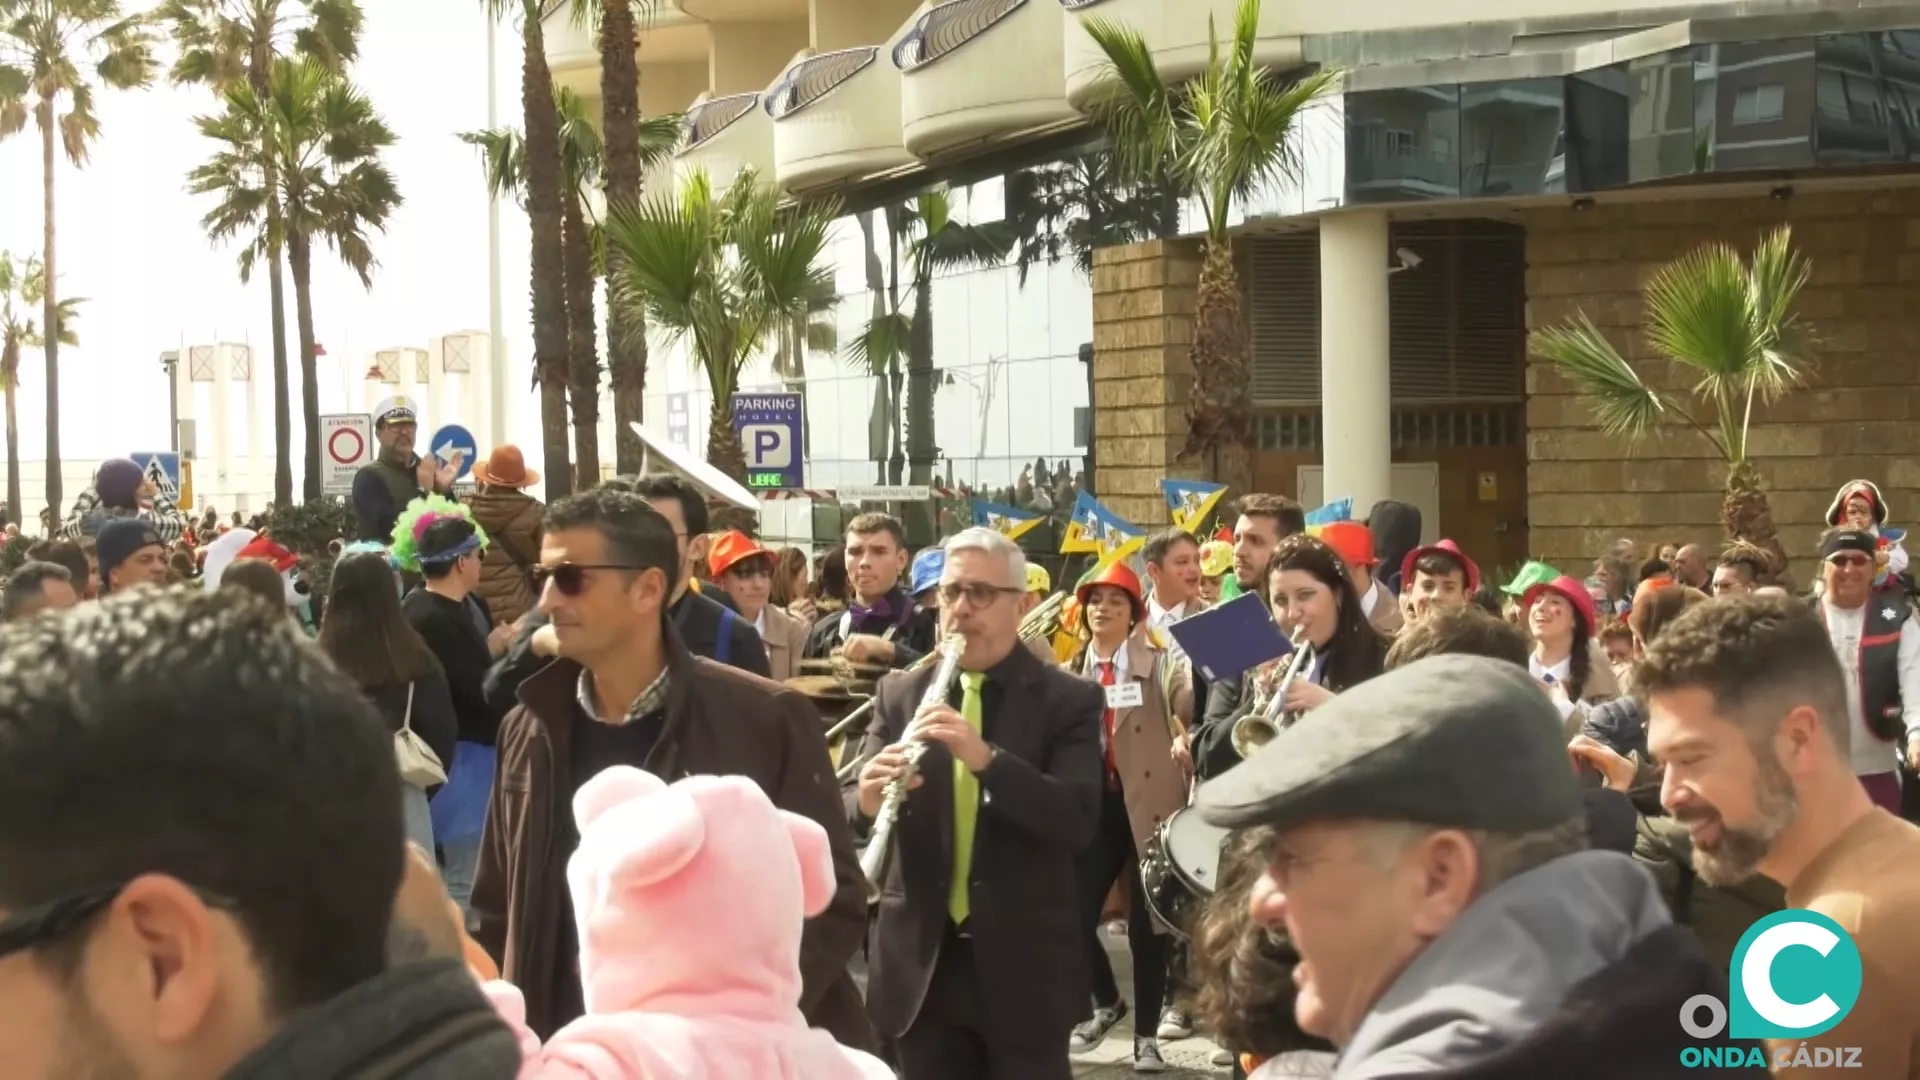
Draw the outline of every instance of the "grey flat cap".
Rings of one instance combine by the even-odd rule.
[[[1369,680],[1311,711],[1243,763],[1201,787],[1198,804],[1207,823],[1230,828],[1266,825],[1284,828],[1315,820],[1365,819],[1516,832],[1554,827],[1583,815],[1583,796],[1568,757],[1558,711],[1524,669],[1508,662],[1467,655],[1437,655]]]

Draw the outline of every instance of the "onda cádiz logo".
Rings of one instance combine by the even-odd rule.
[[[1707,994],[1695,995],[1681,1006],[1679,1021],[1686,1033],[1707,1045],[1683,1048],[1680,1057],[1683,1067],[1862,1068],[1859,1047],[1814,1047],[1789,1041],[1816,1038],[1841,1022],[1854,1007],[1862,986],[1862,960],[1856,944],[1840,925],[1821,913],[1789,908],[1756,921],[1741,938],[1733,955],[1729,1004]],[[1711,1043],[1725,1031],[1733,1039],[1776,1039],[1770,1051],[1754,1046]]]

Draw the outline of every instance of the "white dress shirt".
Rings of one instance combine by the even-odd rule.
[[[1867,776],[1892,772],[1896,767],[1901,747],[1890,745],[1873,734],[1868,728],[1864,714],[1860,678],[1860,642],[1864,632],[1866,608],[1841,609],[1823,601],[1825,620],[1831,642],[1847,678],[1851,761],[1856,775]],[[1904,713],[1904,724],[1909,735],[1920,730],[1920,628],[1911,616],[1902,624],[1897,655],[1898,682]],[[1889,603],[1887,599],[1869,596],[1867,603]]]
[[[1186,617],[1189,602],[1185,601],[1171,608],[1162,607],[1154,596],[1150,594],[1148,598],[1148,624],[1150,628],[1163,631]],[[1185,654],[1176,640],[1170,634],[1165,636],[1167,649],[1171,658],[1176,659],[1183,658]]]

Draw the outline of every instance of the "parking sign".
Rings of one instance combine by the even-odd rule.
[[[737,393],[732,396],[733,424],[747,460],[747,488],[757,491],[800,488],[804,486],[804,464],[801,446],[803,396],[798,393]]]

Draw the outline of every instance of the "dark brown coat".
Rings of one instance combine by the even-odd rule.
[[[1026,647],[1017,647],[988,674],[999,696],[985,718],[984,736],[1000,753],[979,776],[982,794],[976,829],[970,894],[972,949],[994,1037],[1015,1046],[1058,1046],[1087,1011],[1089,996],[1074,873],[1074,856],[1094,838],[1101,795],[1100,720],[1105,698],[1097,685],[1039,660]],[[919,1015],[947,927],[953,820],[953,758],[935,744],[921,758],[922,785],[909,797],[895,833],[896,851],[882,889],[869,957],[868,1001],[872,1019],[882,1035],[897,1039]],[[864,760],[898,739],[923,697],[934,671],[926,668],[890,674],[877,685],[874,719],[859,753]],[[867,827],[858,807],[857,779],[844,787],[848,819]]]
[[[515,556],[530,566],[539,562],[543,531],[544,505],[521,491],[488,487],[466,500],[476,522],[486,531],[491,542],[482,564],[482,576],[479,590],[499,624],[511,624],[537,605],[527,572],[515,560]]]
[[[802,1009],[810,1024],[828,1029],[843,1044],[871,1050],[873,1035],[848,967],[868,926],[864,882],[838,793],[819,715],[806,698],[760,677],[689,654],[674,632],[668,631],[670,686],[665,724],[654,750],[641,766],[670,782],[695,774],[740,775],[755,780],[778,807],[815,820],[828,831],[839,891],[827,911],[807,922],[801,945]],[[550,989],[566,865],[571,853],[554,849],[558,815],[571,813],[572,792],[554,780],[568,775],[580,666],[564,659],[554,661],[520,686],[519,702],[501,724],[498,761],[471,903],[480,924],[474,938],[501,963],[503,976],[525,994],[529,1027],[550,1033]]]

